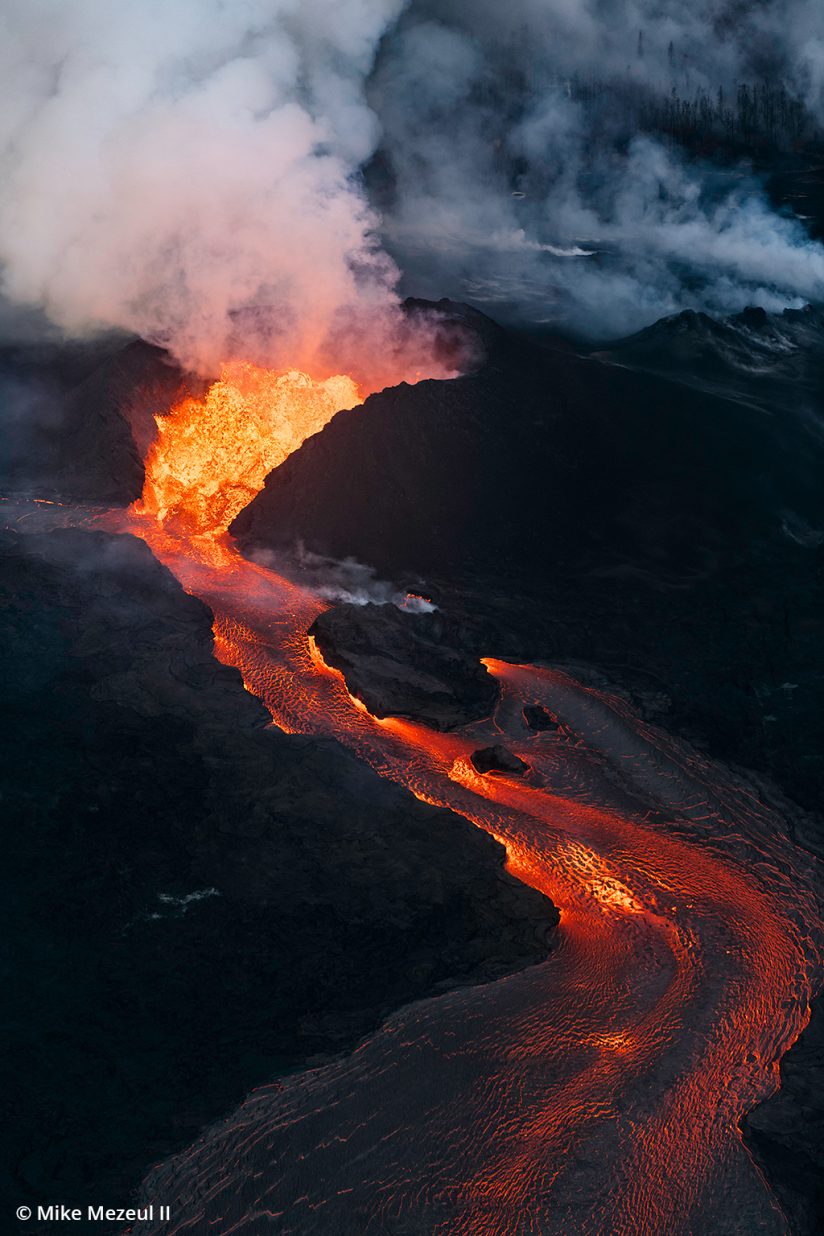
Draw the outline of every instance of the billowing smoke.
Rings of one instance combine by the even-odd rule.
[[[451,292],[495,308],[510,305],[526,319],[561,323],[588,335],[624,333],[686,306],[726,314],[754,304],[774,311],[821,298],[824,287],[824,248],[812,242],[802,223],[771,206],[747,155],[795,147],[824,121],[824,6],[805,0],[747,3],[725,0],[688,4],[667,0],[524,0],[504,6],[487,0],[416,0],[384,45],[369,92],[385,134],[375,179],[385,199],[387,242],[408,273],[408,290],[425,295],[448,282]],[[692,132],[692,150],[683,144],[681,128]]]
[[[738,114],[806,136],[824,119],[824,6],[813,0],[511,0],[136,0],[6,0],[0,27],[0,260],[7,299],[39,308],[72,335],[117,327],[166,345],[186,364],[210,372],[230,357],[324,373],[346,371],[372,386],[431,368],[429,339],[398,310],[398,261],[411,293],[463,296],[481,305],[511,303],[528,319],[554,322],[591,335],[619,334],[686,306],[727,313],[754,303],[773,310],[822,297],[824,254],[798,220],[771,207],[758,179],[737,155],[714,161],[661,136],[655,122],[675,98],[705,109],[722,135]],[[740,83],[769,83],[769,90],[740,99]]]
[[[235,354],[259,363],[304,367],[316,373],[344,370],[372,385],[379,384],[382,364],[393,379],[413,373],[426,359],[399,313],[394,287],[398,273],[376,239],[377,222],[355,175],[374,148],[380,128],[362,93],[379,38],[398,15],[403,0],[157,0],[9,0],[0,19],[0,76],[4,99],[0,123],[0,253],[7,299],[43,305],[50,318],[71,335],[115,326],[165,345],[185,364],[209,372]]]

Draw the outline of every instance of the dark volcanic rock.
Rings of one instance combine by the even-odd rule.
[[[759,1162],[777,1193],[783,1210],[789,1219],[794,1236],[816,1236],[824,1230],[824,1113],[820,1102],[824,1090],[824,1007],[820,998],[813,1005],[811,1022],[794,1047],[781,1061],[781,1089],[751,1114],[744,1123],[745,1141]]]
[[[363,605],[343,604],[322,613],[310,629],[326,662],[341,670],[351,693],[363,702],[373,715],[383,717],[391,715],[409,717],[441,730],[457,727],[489,716],[497,698],[497,684],[480,663],[477,655],[468,654],[459,647],[464,636],[459,626],[437,611],[430,613],[408,613],[392,605]]]
[[[560,729],[559,721],[550,714],[544,706],[536,704],[524,706],[523,714],[526,725],[532,730],[537,732]]]
[[[507,336],[490,343],[488,364],[468,377],[389,389],[337,417],[268,476],[265,488],[232,525],[242,548],[304,546],[341,559],[351,555],[392,579],[412,572],[438,590],[441,607],[476,632],[463,646],[480,657],[595,663],[616,683],[672,702],[668,723],[720,756],[769,773],[799,802],[816,810],[823,800],[824,680],[824,395],[812,379],[792,409],[774,400],[775,382],[759,383],[757,363],[749,375],[746,403],[733,382],[727,399],[687,384],[676,356],[670,379]],[[795,365],[824,343],[810,314],[794,328]],[[746,321],[731,328],[740,346],[754,325]],[[772,324],[778,332],[791,330],[783,318]]]
[[[84,1204],[93,1198],[124,1200],[148,1163],[180,1147],[254,1085],[316,1053],[340,1050],[374,1025],[386,1010],[449,983],[492,976],[542,958],[556,913],[548,901],[504,873],[504,849],[458,816],[426,806],[365,768],[334,742],[286,736],[270,727],[263,707],[243,690],[238,673],[213,660],[210,612],[183,591],[138,539],[62,530],[23,538],[6,533],[0,541],[2,688],[9,725],[0,762],[6,843],[1,900],[5,915],[4,1128],[16,1139],[7,1156],[12,1196]]]
[[[760,308],[749,308],[721,322],[703,313],[688,311],[666,318],[639,333],[609,346],[599,355],[607,360],[673,378],[684,384],[770,410],[779,409],[796,417],[804,404],[808,413],[821,408],[824,395],[824,352],[821,345],[824,332],[824,308],[809,306],[801,310],[788,310],[780,314],[769,314]]]
[[[243,547],[285,548],[299,539],[312,551],[340,558],[350,554],[389,575],[404,569],[430,575],[476,572],[505,579],[528,572],[546,579],[559,568],[684,578],[722,571],[744,538],[760,540],[781,527],[782,512],[789,509],[816,528],[824,511],[819,481],[824,452],[803,416],[770,419],[739,403],[690,389],[680,383],[510,338],[479,372],[447,382],[430,381],[389,389],[338,415],[271,474],[262,493],[236,518],[232,530]]]
[[[137,340],[124,345],[122,337],[93,345],[0,346],[0,414],[5,442],[0,472],[0,483],[4,491],[66,501],[127,505],[141,494],[144,474],[142,461],[155,429],[153,413],[163,413],[186,394],[200,392],[203,384],[181,371],[162,350]]]
[[[509,775],[521,775],[527,771],[529,767],[526,762],[503,746],[499,744],[477,750],[471,754],[471,761],[476,770],[481,774],[498,773]]]

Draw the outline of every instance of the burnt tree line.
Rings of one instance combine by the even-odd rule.
[[[668,93],[657,93],[646,83],[629,76],[608,81],[588,80],[574,75],[567,84],[568,93],[573,99],[592,104],[617,101],[624,116],[639,129],[667,134],[680,141],[714,140],[736,145],[759,143],[774,145],[793,146],[819,136],[802,102],[789,92],[783,82],[741,82],[733,92],[720,87],[713,95],[702,88],[680,90],[674,83]]]

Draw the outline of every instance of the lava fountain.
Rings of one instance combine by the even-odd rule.
[[[302,444],[305,439],[322,429],[339,410],[361,404],[363,395],[352,378],[339,374],[318,381],[300,370],[265,370],[248,363],[235,362],[223,365],[219,379],[212,384],[203,398],[186,398],[166,415],[156,415],[157,436],[145,460],[145,482],[141,501],[135,506],[135,513],[149,515],[187,537],[221,534],[263,486],[266,475]]]

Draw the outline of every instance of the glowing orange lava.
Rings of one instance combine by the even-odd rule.
[[[157,437],[147,455],[145,484],[138,510],[191,535],[222,533],[262,487],[267,474],[342,409],[359,405],[363,398],[354,380],[341,374],[318,381],[297,370],[274,371],[239,362],[225,365],[203,399],[186,398],[166,416],[156,416]]]

